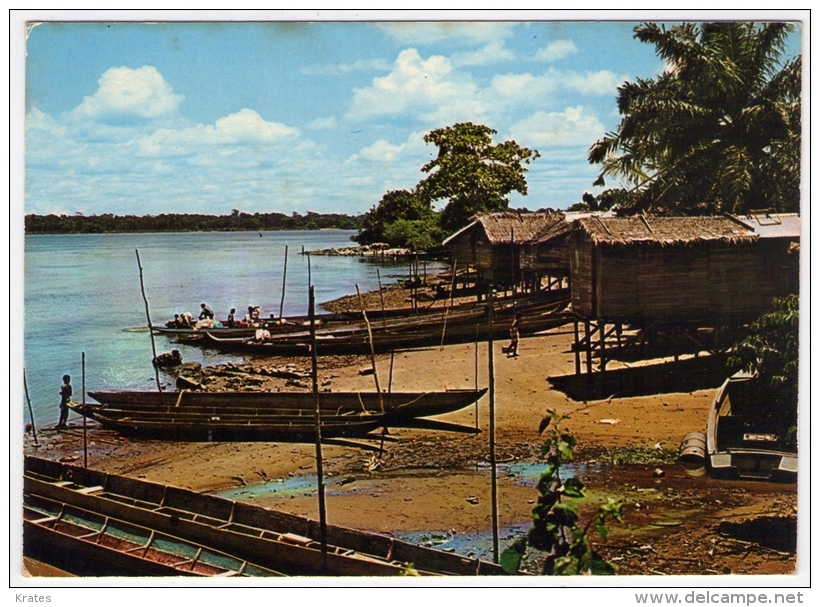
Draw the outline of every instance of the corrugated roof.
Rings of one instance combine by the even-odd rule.
[[[757,235],[730,217],[652,217],[634,216],[632,217],[591,217],[578,220],[577,227],[588,234],[596,244],[602,243],[611,244],[627,244],[641,242],[652,242],[662,244],[677,244],[711,240],[736,241],[750,241],[756,239]]]
[[[786,214],[770,213],[751,213],[750,215],[744,216],[731,215],[734,219],[746,226],[761,238],[800,238],[801,228],[801,219],[799,215],[795,213]]]

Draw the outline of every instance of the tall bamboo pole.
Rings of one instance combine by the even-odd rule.
[[[86,383],[85,360],[85,352],[82,352],[82,394],[83,416],[82,415],[83,423],[83,442],[84,464],[84,468],[87,468],[87,428],[86,405]]]
[[[377,267],[377,277],[381,304],[382,312],[383,327],[387,328],[386,327],[386,315],[385,306],[382,288],[382,284],[380,278],[380,272]]]
[[[164,406],[164,399],[159,374],[159,368],[155,363],[157,356],[153,328],[150,316],[149,305],[147,297],[144,289],[143,270],[140,258],[139,252],[136,248],[135,251],[138,263],[141,291],[144,303],[152,349],[153,356],[152,363],[155,373],[155,377],[161,406]]]
[[[371,326],[367,316],[365,308],[358,284],[356,283],[356,289],[362,313],[367,329],[371,355],[371,362],[373,371],[375,386],[378,395],[381,412],[384,413],[384,405],[379,383],[375,357],[375,353]]]
[[[311,369],[312,387],[315,410],[315,440],[317,475],[317,489],[319,504],[320,538],[323,563],[323,573],[327,574],[327,530],[326,509],[323,476],[323,465],[321,441],[321,413],[318,384],[318,371],[316,345],[315,312],[314,313],[315,303],[314,286],[309,285],[309,314],[311,341]]]
[[[493,336],[493,287],[491,283],[488,294],[489,324],[488,348],[489,382],[489,431],[491,474],[491,494],[493,545],[493,555],[495,564],[499,562],[498,504],[497,499],[497,473],[495,443],[495,390],[494,367]]]
[[[475,352],[475,390],[478,391],[479,387],[479,339],[480,325],[476,324]],[[477,430],[479,427],[479,404],[480,398],[475,403],[475,426]]]
[[[33,411],[29,394],[26,377],[25,369],[23,369],[23,374],[24,386],[25,394],[31,419],[32,431],[35,445],[39,446],[36,433],[36,428]]]
[[[455,292],[455,286],[457,263],[457,259],[454,258],[453,265],[453,275],[451,283],[451,290],[449,300],[449,305],[445,309],[445,314],[443,323],[440,349],[443,349],[444,345],[446,328],[447,321],[449,312],[453,305],[454,298]]]
[[[284,265],[283,275],[282,290],[282,294],[280,304],[279,317],[279,321],[282,322],[283,313],[283,309],[285,297],[285,292],[287,271],[288,251],[288,245],[285,246]]]

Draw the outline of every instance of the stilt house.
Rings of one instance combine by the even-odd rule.
[[[800,228],[800,217],[795,215],[747,217],[638,217],[618,218],[590,217],[577,221],[570,237],[570,256],[573,311],[583,317],[644,324],[655,321],[715,326],[719,323],[730,325],[748,322],[770,308],[773,297],[796,292]]]
[[[527,267],[522,273],[521,257],[523,245],[532,241],[534,237],[547,232],[555,225],[562,223],[564,214],[557,212],[533,213],[522,214],[510,212],[477,215],[474,221],[445,240],[443,244],[449,248],[451,255],[460,264],[471,264],[476,268],[480,282],[490,281],[496,286],[503,289],[515,285],[528,284],[535,289],[538,285],[534,283],[535,273]]]

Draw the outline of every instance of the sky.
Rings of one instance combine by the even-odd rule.
[[[592,185],[600,170],[586,161],[590,145],[618,125],[617,89],[624,81],[655,77],[665,68],[652,47],[632,38],[637,21],[351,22],[142,23],[114,22],[45,22],[29,28],[25,45],[25,213],[124,214],[266,212],[363,213],[375,205],[388,190],[411,189],[426,175],[420,170],[438,151],[422,139],[427,132],[459,122],[477,122],[496,130],[495,143],[510,139],[541,153],[527,168],[528,196],[510,195],[511,208],[564,208],[601,189]],[[799,33],[790,42],[789,54],[799,53]]]

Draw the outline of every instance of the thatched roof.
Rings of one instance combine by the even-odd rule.
[[[557,212],[529,213],[523,214],[512,212],[477,214],[474,221],[446,239],[443,244],[446,245],[460,236],[474,229],[482,229],[491,245],[508,244],[512,242],[519,245],[523,243],[532,241],[541,234],[547,233],[558,224],[565,223],[563,213]]]
[[[740,223],[728,217],[652,217],[634,216],[632,217],[592,217],[581,219],[577,222],[577,228],[587,234],[595,244],[625,245],[635,243],[655,243],[663,245],[690,244],[704,241],[749,242],[756,240],[758,236]]]

